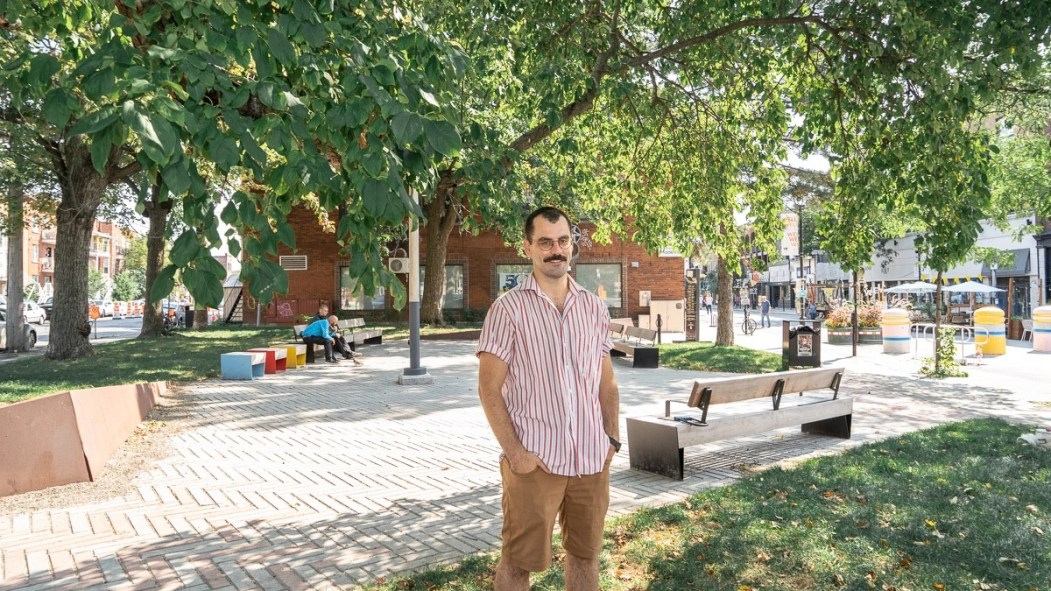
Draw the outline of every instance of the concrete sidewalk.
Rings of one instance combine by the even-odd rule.
[[[405,342],[367,348],[364,365],[313,366],[252,382],[210,381],[186,387],[173,399],[180,423],[168,442],[168,454],[136,477],[129,493],[102,501],[0,516],[0,589],[349,589],[365,582],[498,549],[500,517],[499,451],[477,402],[475,342],[425,341],[422,357],[435,382],[426,386],[400,386],[395,383],[409,356]],[[855,396],[854,437],[848,440],[803,435],[793,428],[687,450],[684,482],[632,471],[624,451],[612,463],[612,514],[678,501],[694,492],[735,481],[754,467],[836,452],[868,442],[950,421],[993,415],[1034,425],[1051,423],[1051,390],[1034,377],[1050,357],[1013,346],[1003,358],[987,358],[970,378],[935,381],[913,375],[920,362],[909,355],[883,355],[879,346],[865,345],[859,358],[822,342],[825,363],[848,368],[841,392]],[[685,399],[698,372],[637,369],[616,361],[624,417],[662,412],[664,399]],[[737,343],[780,352],[780,327],[737,336]]]

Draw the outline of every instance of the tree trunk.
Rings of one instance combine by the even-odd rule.
[[[934,299],[935,332],[934,343],[934,367],[936,372],[940,372],[942,368],[942,364],[939,344],[941,325],[941,320],[940,305],[942,293],[942,280],[943,272],[939,270],[936,277],[936,287]]]
[[[858,315],[857,311],[860,300],[860,277],[856,269],[853,273],[854,304],[851,317],[852,335],[852,357],[856,357],[859,336]]]
[[[173,200],[160,201],[161,189],[159,179],[153,188],[150,200],[145,204],[145,212],[149,221],[147,240],[145,299],[142,328],[140,332],[139,338],[161,336],[163,331],[163,320],[160,301],[150,302],[151,291],[158,275],[164,264],[164,253],[167,218],[173,206]]]
[[[7,198],[7,210],[8,216],[6,234],[8,241],[7,264],[6,311],[6,334],[7,352],[23,351],[27,344],[23,342],[24,322],[23,315],[18,312],[22,309],[24,284],[24,263],[23,238],[24,220],[23,216],[24,192],[23,187],[17,181],[12,183]]]
[[[734,342],[733,311],[733,300],[732,289],[733,275],[724,258],[720,254],[717,258],[717,265],[719,270],[717,279],[718,283],[718,301],[717,332],[715,346],[732,346]]]
[[[73,359],[95,354],[89,339],[91,328],[88,319],[88,256],[93,227],[100,202],[108,183],[93,167],[87,146],[70,139],[64,161],[69,170],[67,176],[61,179],[62,199],[57,209],[57,232],[55,254],[55,288],[53,317],[46,356],[51,359]]]
[[[424,229],[426,245],[424,287],[421,297],[421,323],[435,325],[444,325],[442,309],[444,299],[445,281],[444,270],[447,257],[447,245],[452,232],[455,227],[458,213],[458,203],[454,195],[455,190],[451,183],[451,176],[447,177],[443,172],[443,178],[436,190],[434,198],[425,206],[426,222]]]

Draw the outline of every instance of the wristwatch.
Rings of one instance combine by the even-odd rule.
[[[614,448],[616,454],[620,452],[621,446],[621,442],[611,436],[607,435],[609,440],[610,445]]]

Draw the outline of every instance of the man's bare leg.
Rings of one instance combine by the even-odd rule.
[[[600,588],[598,582],[599,576],[599,563],[598,559],[583,559],[567,553],[565,561],[565,582],[567,591],[596,591]]]
[[[528,591],[529,585],[529,571],[521,569],[513,565],[502,557],[498,564],[494,584],[494,591]]]

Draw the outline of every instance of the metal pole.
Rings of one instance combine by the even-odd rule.
[[[402,375],[398,378],[398,383],[403,385],[414,384],[428,384],[432,382],[432,378],[425,368],[421,367],[420,342],[420,299],[419,288],[420,274],[419,245],[419,222],[410,218],[408,238],[409,270],[408,281],[409,331],[410,335],[409,340],[410,367],[404,369]],[[418,195],[415,190],[411,190],[412,199],[418,203]]]

